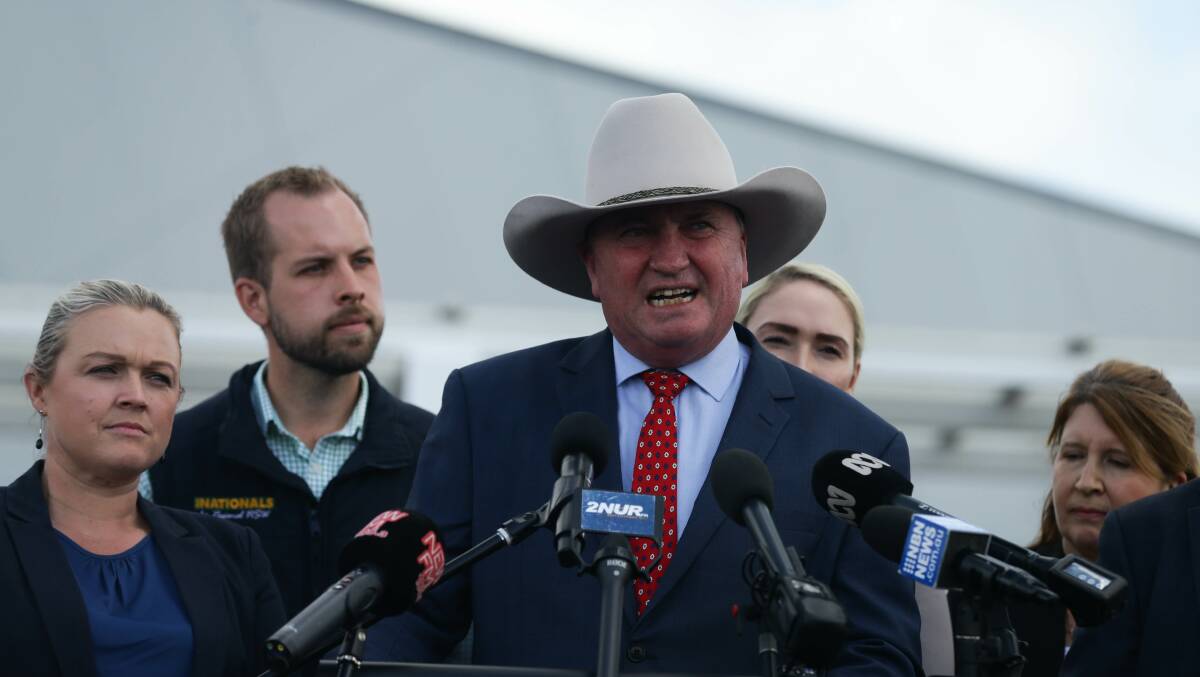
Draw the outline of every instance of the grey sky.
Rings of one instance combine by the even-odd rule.
[[[428,0],[364,0],[372,4],[628,75],[676,86],[998,176],[1200,232],[1200,40],[1200,3],[1173,0],[1139,3],[1110,0],[1047,3],[1029,0],[800,2],[791,0],[607,2]]]

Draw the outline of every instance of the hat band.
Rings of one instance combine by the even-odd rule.
[[[611,198],[599,203],[596,207],[603,207],[626,203],[651,198],[668,196],[689,195],[717,192],[714,188],[688,186],[678,186],[674,187],[665,187],[633,192]]]

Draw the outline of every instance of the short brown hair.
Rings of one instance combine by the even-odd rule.
[[[1090,403],[1124,446],[1134,467],[1150,477],[1167,480],[1182,472],[1189,481],[1197,477],[1198,463],[1194,446],[1195,418],[1184,401],[1161,371],[1147,366],[1119,360],[1108,360],[1097,365],[1077,378],[1059,405],[1047,441],[1053,455],[1058,453],[1066,423],[1077,406]],[[1051,497],[1047,496],[1035,547],[1061,543],[1062,537],[1058,527]]]
[[[350,198],[367,220],[367,214],[360,198],[339,179],[322,167],[311,168],[291,166],[262,177],[243,190],[231,207],[222,224],[221,230],[232,279],[243,277],[252,279],[267,287],[270,281],[269,265],[273,254],[263,208],[268,197],[276,191],[285,191],[308,197],[339,189]]]

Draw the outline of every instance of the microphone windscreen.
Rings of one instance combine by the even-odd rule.
[[[913,484],[882,461],[864,453],[846,450],[837,450],[827,454],[815,464],[812,475],[812,488],[814,497],[823,508],[839,517],[853,521],[861,527],[863,516],[873,508],[886,504],[896,495],[911,495]]]
[[[762,501],[769,509],[773,509],[773,482],[766,464],[757,455],[743,449],[729,449],[717,455],[713,461],[710,473],[714,495],[723,512],[738,524],[744,526],[743,508],[748,500],[755,499]]]
[[[914,511],[899,506],[883,505],[869,510],[863,519],[861,529],[864,540],[878,553],[893,562],[900,562]]]
[[[612,439],[609,429],[601,419],[593,413],[580,411],[568,414],[556,425],[551,438],[551,455],[552,467],[555,473],[560,471],[563,459],[570,454],[583,454],[589,458],[593,467],[593,474],[598,476],[603,472],[613,447]]]
[[[384,595],[374,609],[380,616],[400,613],[419,600],[423,592],[440,578],[445,564],[445,555],[434,523],[427,516],[398,509],[381,513],[364,526],[344,548],[339,558],[339,571],[348,572],[359,566],[374,565],[384,579]]]

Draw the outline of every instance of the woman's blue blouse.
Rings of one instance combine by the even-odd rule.
[[[142,675],[190,675],[192,670],[193,642],[192,627],[168,564],[151,536],[146,537],[127,551],[114,555],[97,555],[85,550],[60,532],[56,532],[60,540],[86,606],[96,660],[97,673],[100,677]]]

